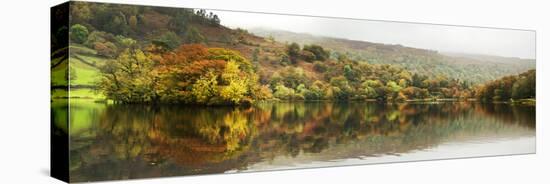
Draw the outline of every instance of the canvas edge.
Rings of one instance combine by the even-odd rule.
[[[68,33],[69,15],[71,0],[63,3],[50,7],[50,47],[51,51],[50,60],[50,115],[50,176],[57,179],[68,183],[70,182],[69,163],[69,133],[68,129],[69,119],[69,113],[62,117],[54,113],[52,106],[54,101],[53,97],[56,86],[53,85],[53,72],[52,63],[54,59],[60,57],[68,60],[69,51],[68,48],[69,44]],[[69,108],[69,102],[64,100],[62,106],[66,108],[68,113]],[[63,85],[63,93],[67,93],[68,97],[68,81],[67,84]],[[65,119],[65,121],[59,121],[67,123],[60,125],[55,123],[60,119]],[[63,27],[67,28],[67,32],[57,32]]]

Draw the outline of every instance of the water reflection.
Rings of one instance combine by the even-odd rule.
[[[535,136],[535,107],[503,104],[453,103],[410,104],[346,103],[267,103],[248,108],[219,108],[168,106],[106,105],[82,101],[71,102],[71,155],[71,181],[88,181],[215,173],[252,169],[256,165],[261,165],[265,168],[277,168],[273,161],[282,159],[291,168],[294,163],[309,163],[351,158],[365,158],[383,155],[397,155],[435,147],[443,143],[454,142],[466,142],[470,140],[495,140],[499,138],[513,139],[528,136]]]

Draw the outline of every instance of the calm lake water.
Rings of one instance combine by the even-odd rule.
[[[71,182],[170,176],[302,168],[408,161],[531,153],[535,153],[535,106],[500,104],[485,104],[460,102],[404,104],[385,104],[360,102],[346,103],[267,103],[248,108],[212,107],[151,106],[131,105],[110,105],[82,100],[71,100],[70,117],[70,162]],[[61,116],[69,114],[60,102],[52,105],[52,115]],[[54,120],[54,123],[63,124],[63,120]]]

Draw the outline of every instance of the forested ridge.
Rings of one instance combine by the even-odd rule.
[[[71,2],[70,25],[51,34],[70,33],[70,54],[68,58],[61,57],[52,59],[52,86],[69,85],[78,87],[71,97],[92,98],[100,97],[120,103],[164,103],[218,105],[247,104],[267,100],[303,100],[307,101],[326,100],[342,101],[355,100],[370,100],[394,102],[446,99],[460,100],[477,99],[488,101],[506,101],[512,99],[534,98],[534,70],[521,75],[495,80],[500,77],[517,73],[516,64],[504,65],[502,69],[492,64],[478,65],[474,63],[463,62],[455,68],[436,58],[464,60],[464,58],[435,54],[430,51],[399,46],[387,46],[385,50],[366,48],[348,49],[347,45],[337,49],[334,44],[326,44],[282,42],[272,36],[257,36],[243,29],[229,29],[220,24],[223,18],[204,10],[76,2]],[[493,68],[496,72],[486,72],[486,67]],[[57,48],[59,53],[68,48]],[[54,36],[53,44],[57,43]]]
[[[535,68],[535,60],[531,59],[526,59],[472,54],[441,52],[398,45],[376,43],[338,38],[326,37],[302,33],[296,33],[287,31],[264,28],[252,28],[251,32],[261,36],[274,38],[282,42],[296,42],[302,44],[314,44],[321,45],[355,60],[368,62],[374,64],[394,64],[403,67],[412,72],[424,74],[430,76],[444,75],[453,78],[457,78],[478,84],[498,79],[503,76],[518,74],[528,70]]]

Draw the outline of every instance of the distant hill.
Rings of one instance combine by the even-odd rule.
[[[514,57],[506,57],[496,56],[477,54],[462,53],[450,52],[440,52],[440,55],[441,54],[453,57],[458,59],[463,58],[464,60],[468,60],[476,62],[486,62],[503,63],[512,64],[516,63],[533,64],[535,64],[531,62],[536,62],[532,59],[525,59]]]
[[[256,35],[264,37],[271,37],[280,42],[285,42],[289,43],[294,42],[301,44],[317,44],[336,52],[347,55],[351,59],[362,61],[375,64],[396,64],[414,72],[432,76],[443,75],[450,77],[469,81],[473,83],[483,83],[488,81],[497,79],[504,76],[517,74],[535,68],[535,60],[505,57],[481,55],[452,53],[443,53],[432,50],[421,49],[397,45],[385,44],[320,36],[302,33],[296,33],[287,31],[262,28],[256,28],[248,30]]]

